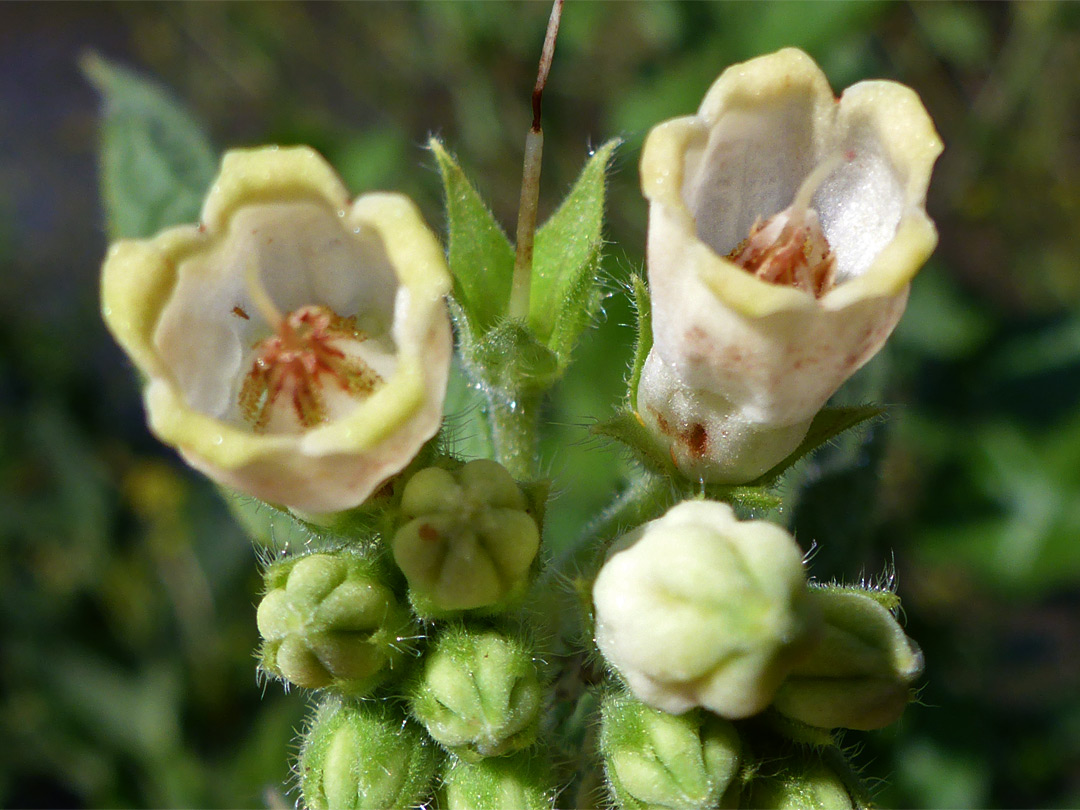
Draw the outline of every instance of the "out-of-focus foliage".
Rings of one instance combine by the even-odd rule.
[[[897,806],[1076,806],[1080,799],[1080,111],[1080,5],[1050,3],[602,3],[568,2],[544,106],[545,152],[541,222],[574,180],[591,146],[622,136],[608,193],[609,289],[598,327],[580,344],[546,419],[552,424],[544,465],[557,484],[546,522],[547,542],[558,545],[600,508],[626,467],[618,450],[588,435],[589,420],[608,417],[621,397],[634,337],[625,285],[642,264],[645,218],[635,164],[648,125],[690,111],[726,64],[786,45],[805,47],[840,88],[865,77],[896,78],[919,91],[946,142],[929,206],[941,233],[941,248],[915,282],[908,312],[888,349],[839,394],[834,404],[895,403],[887,418],[800,464],[788,481],[785,513],[821,578],[870,579],[895,570],[911,634],[927,653],[924,700],[891,729],[863,737],[866,774],[887,780],[880,801]],[[0,736],[0,804],[7,806],[251,806],[284,803],[285,757],[304,706],[255,683],[256,555],[214,491],[146,435],[134,381],[97,317],[96,277],[106,242],[94,168],[100,107],[76,65],[88,47],[158,79],[222,145],[307,142],[323,151],[355,192],[388,187],[414,195],[435,227],[443,224],[440,183],[425,143],[433,132],[453,151],[508,233],[512,232],[532,82],[548,10],[545,4],[490,3],[0,5]],[[460,419],[461,448],[475,437]]]

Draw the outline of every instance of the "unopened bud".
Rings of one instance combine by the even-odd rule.
[[[897,720],[910,700],[912,685],[923,672],[923,655],[917,644],[904,633],[893,613],[869,592],[855,588],[823,586],[810,588],[810,594],[824,618],[824,628],[819,641],[805,658],[797,664],[777,693],[774,703],[776,709],[786,716],[816,727],[866,730],[880,728]]]
[[[447,629],[428,652],[419,678],[414,682],[410,698],[411,713],[424,724],[431,736],[453,753],[468,761],[504,754],[530,746],[536,738],[543,692],[536,664],[523,642],[492,630],[477,631],[454,626]]]
[[[420,806],[428,797],[435,770],[434,747],[413,724],[386,708],[385,704],[358,703],[333,697],[322,703],[304,740],[299,760],[300,783],[304,804],[311,810],[380,810]]]
[[[777,775],[754,779],[750,782],[747,797],[742,807],[764,810],[851,810],[854,806],[849,793],[838,775],[821,762],[799,763],[784,761],[774,766],[781,768]]]
[[[436,466],[419,471],[407,483],[402,498],[401,511],[410,520],[393,536],[393,557],[409,581],[411,600],[418,613],[426,618],[442,617],[457,611],[483,608],[492,613],[524,594],[540,540],[536,522],[528,512],[528,500],[505,468],[493,461],[480,458],[451,472]]]
[[[644,808],[669,808],[673,810],[703,810],[716,807],[735,780],[739,768],[740,742],[734,727],[727,721],[710,714],[696,711],[677,716],[650,708],[628,695],[613,695],[603,703],[600,743],[612,798],[619,810],[640,810]]]
[[[599,573],[593,591],[596,614],[596,643],[608,662],[619,671],[637,697],[653,707],[677,713],[699,705],[731,719],[752,715],[769,705],[776,690],[813,637],[817,617],[807,596],[801,549],[787,531],[767,521],[738,521],[728,504],[690,500],[623,537]]]
[[[456,758],[449,763],[443,776],[446,810],[551,810],[555,794],[546,765],[542,760],[524,751],[507,756],[488,758],[472,763]]]
[[[259,654],[264,671],[302,687],[314,689],[332,687],[344,693],[360,696],[371,691],[400,660],[412,627],[409,614],[383,582],[376,562],[348,550],[292,557],[271,565],[265,573],[266,591],[257,611],[258,629],[264,641]]]

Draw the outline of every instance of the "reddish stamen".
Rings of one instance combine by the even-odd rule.
[[[267,431],[273,417],[283,409],[290,409],[298,427],[309,428],[329,420],[324,393],[331,384],[353,397],[369,396],[382,382],[381,376],[359,357],[346,354],[336,343],[349,340],[362,343],[368,337],[357,329],[353,320],[339,316],[323,306],[305,306],[280,319],[277,333],[257,343],[255,358],[241,388],[239,402],[241,411],[257,432]]]

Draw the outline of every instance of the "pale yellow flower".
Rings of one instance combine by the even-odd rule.
[[[647,255],[654,341],[637,390],[639,415],[669,446],[677,465],[691,477],[730,484],[752,480],[788,455],[801,442],[813,417],[843,382],[878,351],[904,311],[910,281],[936,246],[936,230],[923,208],[932,165],[943,147],[916,93],[888,80],[853,84],[837,101],[820,69],[801,51],[788,49],[728,68],[710,89],[696,115],[665,121],[648,134],[641,161],[642,190],[650,205]]]
[[[145,378],[144,398],[151,430],[196,468],[227,487],[311,515],[356,507],[390,477],[401,470],[439,429],[453,340],[444,300],[451,284],[441,248],[410,199],[394,193],[366,194],[351,202],[339,178],[319,155],[306,146],[229,151],[204,206],[201,224],[169,229],[148,240],[122,240],[111,247],[103,269],[102,306],[107,325]]]

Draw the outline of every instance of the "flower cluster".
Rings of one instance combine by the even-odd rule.
[[[198,223],[113,245],[103,267],[104,320],[142,375],[151,431],[219,484],[289,511],[306,547],[267,561],[258,618],[261,672],[322,695],[301,747],[299,772],[304,801],[311,807],[425,806],[435,796],[448,807],[552,807],[554,731],[593,711],[610,797],[618,807],[700,808],[813,797],[835,807],[848,793],[822,761],[798,761],[783,780],[760,779],[739,725],[762,712],[805,731],[879,728],[899,718],[923,669],[922,653],[900,626],[894,594],[808,582],[802,547],[783,527],[763,520],[739,520],[732,505],[689,495],[734,491],[701,484],[754,484],[792,454],[831,395],[880,349],[904,311],[910,281],[937,242],[924,206],[930,170],[942,146],[915,93],[893,82],[859,82],[836,100],[822,71],[801,51],[786,50],[727,69],[709,90],[697,114],[661,123],[649,134],[641,158],[641,186],[650,208],[647,253],[651,327],[630,397],[648,444],[664,458],[664,495],[634,504],[635,528],[600,536],[591,571],[575,581],[582,614],[607,669],[604,690],[590,694],[577,670],[552,678],[537,640],[562,618],[538,587],[548,481],[532,481],[540,397],[569,360],[574,341],[595,309],[606,148],[536,242],[538,282],[529,280],[532,247],[515,255],[462,175],[446,182],[451,209],[451,263],[410,199],[391,193],[366,194],[352,201],[332,169],[312,149],[271,147],[227,152]],[[500,460],[458,458],[440,432],[453,350],[451,311],[474,384],[488,396],[484,425]],[[439,150],[440,167],[457,167]],[[520,405],[507,391],[530,394]]]

